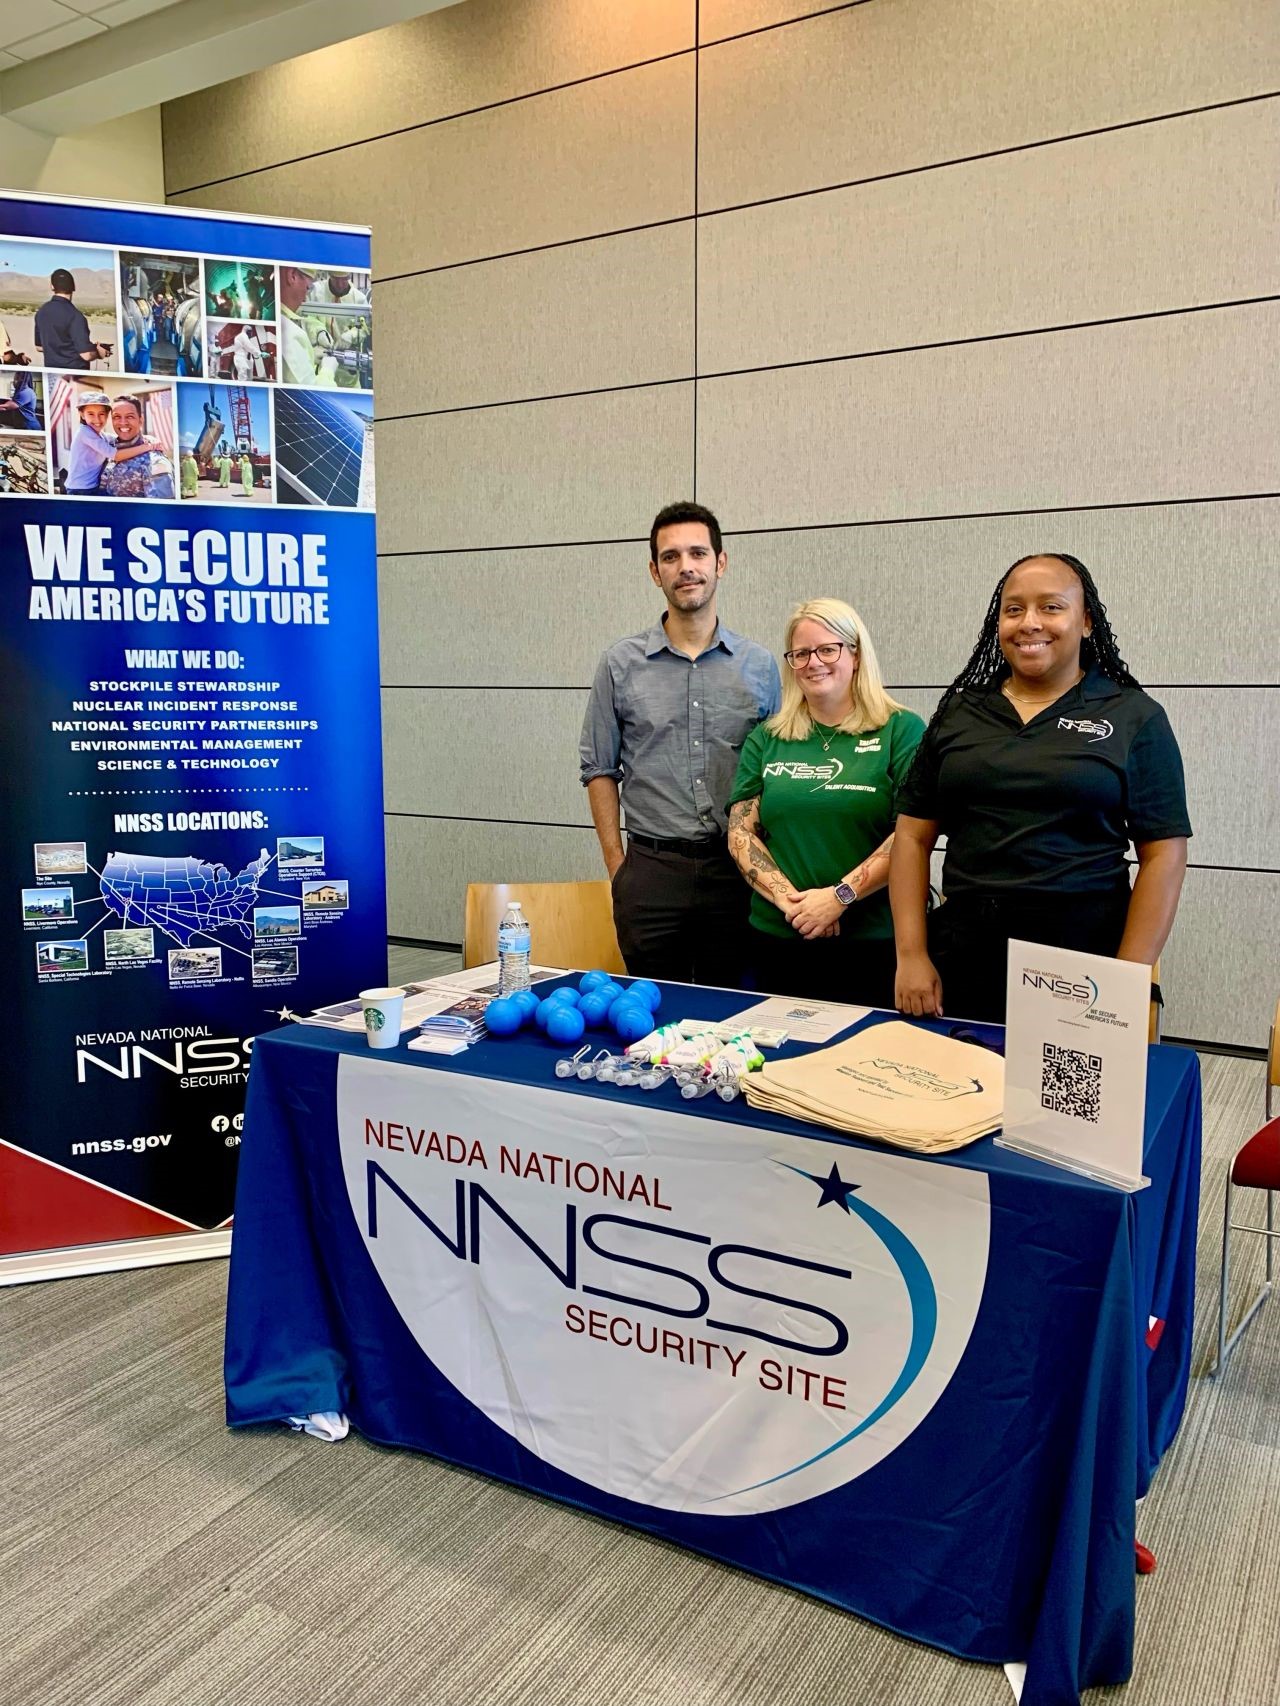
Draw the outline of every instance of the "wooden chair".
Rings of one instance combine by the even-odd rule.
[[[1160,1043],[1162,1035],[1162,1019],[1164,1000],[1160,980],[1160,961],[1158,957],[1151,969],[1151,997],[1149,1013],[1149,1043]]]
[[[611,885],[604,880],[555,883],[471,883],[466,892],[463,944],[464,966],[469,967],[495,960],[498,924],[510,901],[518,899],[531,928],[533,964],[583,969],[598,968],[610,973],[626,973],[613,924]]]
[[[1275,1241],[1280,1237],[1274,1222],[1274,1193],[1280,1190],[1280,1116],[1276,1112],[1276,1093],[1280,1088],[1280,1004],[1278,1000],[1269,1037],[1264,1108],[1265,1122],[1234,1156],[1226,1184],[1220,1288],[1217,1352],[1211,1375],[1220,1375],[1235,1345],[1272,1291]],[[1264,1284],[1257,1291],[1234,1330],[1227,1335],[1230,1236],[1233,1231],[1264,1237],[1266,1246]],[[1232,1221],[1233,1191],[1239,1187],[1265,1191],[1265,1225],[1259,1226]]]

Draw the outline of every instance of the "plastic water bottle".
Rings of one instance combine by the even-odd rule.
[[[499,990],[502,997],[530,988],[531,939],[530,928],[518,901],[511,901],[503,915],[498,929]]]

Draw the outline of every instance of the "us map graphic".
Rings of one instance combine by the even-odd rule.
[[[37,970],[43,980],[88,975],[99,963],[109,972],[129,967],[166,965],[170,982],[209,981],[248,973],[254,983],[296,981],[304,909],[310,924],[326,925],[342,920],[349,900],[346,881],[314,883],[309,890],[270,888],[266,883],[281,854],[263,849],[246,863],[208,860],[189,853],[175,856],[111,851],[99,870],[87,856],[83,844],[41,844],[37,887],[23,892],[25,927],[35,935]],[[85,898],[74,898],[73,878],[78,874],[96,879],[96,890]],[[92,940],[101,929],[102,952]]]
[[[265,850],[233,877],[226,865],[203,863],[193,857],[171,858],[160,856],[111,853],[101,872],[101,899],[126,927],[156,927],[183,947],[191,946],[194,938],[209,938],[222,928],[236,929],[247,939],[253,939],[253,908],[258,901],[261,880],[274,858]]]

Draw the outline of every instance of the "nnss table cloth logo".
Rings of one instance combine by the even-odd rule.
[[[977,1317],[986,1271],[991,1217],[986,1174],[698,1118],[643,1103],[576,1095],[343,1056],[338,1065],[338,1132],[351,1213],[382,1284],[428,1360],[493,1422],[549,1464],[606,1493],[655,1507],[729,1516],[780,1509],[835,1489],[880,1462],[922,1423],[956,1371]]]

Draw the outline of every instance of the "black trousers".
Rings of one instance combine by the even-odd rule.
[[[651,848],[629,839],[625,860],[613,877],[613,911],[619,944],[629,974],[663,980],[740,987],[745,968],[750,892],[722,840],[710,844],[705,853],[692,854]]]
[[[1007,946],[1010,938],[1113,957],[1123,936],[1130,894],[1127,884],[1112,891],[1094,894],[1023,897],[952,896],[928,918],[928,951],[941,979],[943,1009],[948,1018],[1006,1022]]]
[[[883,1008],[893,1008],[896,959],[893,938],[859,940],[841,935],[809,941],[794,932],[784,939],[754,928],[749,931],[755,987],[762,992]]]

